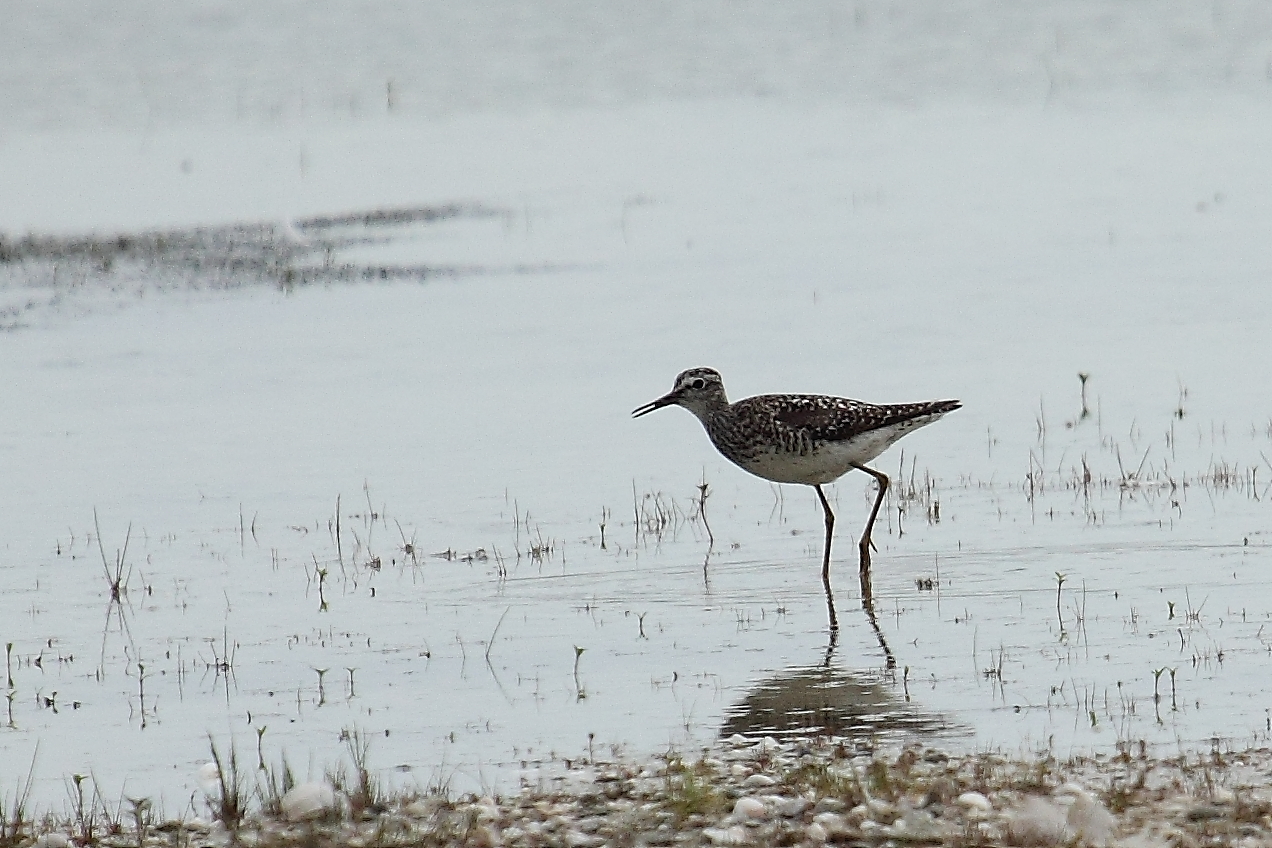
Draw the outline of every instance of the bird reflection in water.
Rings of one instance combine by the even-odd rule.
[[[924,735],[959,732],[960,728],[944,716],[920,710],[895,691],[895,683],[885,674],[837,669],[824,665],[790,668],[756,685],[740,702],[726,710],[721,732],[722,738],[738,734],[751,737],[771,736],[779,738],[829,736],[871,738],[885,732]]]

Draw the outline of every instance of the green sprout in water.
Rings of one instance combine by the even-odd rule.
[[[574,646],[575,658],[574,662],[573,675],[576,688],[576,700],[582,700],[587,697],[587,691],[581,686],[579,678],[579,665],[581,657],[585,649],[576,645]]]
[[[1057,616],[1062,636],[1064,635],[1065,629],[1061,609],[1061,592],[1063,584],[1066,579],[1066,575],[1060,572],[1055,572],[1055,576],[1057,581],[1057,589],[1056,604]]]

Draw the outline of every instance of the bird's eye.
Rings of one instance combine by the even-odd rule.
[[[705,381],[700,378],[696,378],[690,382],[690,387],[694,389],[701,389],[705,388]]]

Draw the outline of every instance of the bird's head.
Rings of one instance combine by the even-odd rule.
[[[664,396],[633,410],[632,417],[639,417],[669,405],[679,405],[694,413],[700,419],[704,419],[706,415],[716,410],[727,406],[728,402],[721,376],[716,370],[709,368],[694,368],[682,372],[677,376],[672,390]]]

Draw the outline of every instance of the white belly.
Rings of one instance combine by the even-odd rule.
[[[742,468],[765,479],[775,482],[813,485],[830,483],[853,469],[854,465],[862,465],[874,459],[905,434],[940,417],[936,415],[921,417],[863,433],[849,440],[834,442],[821,442],[815,450],[803,454],[773,450],[765,451],[745,460],[733,460]]]

